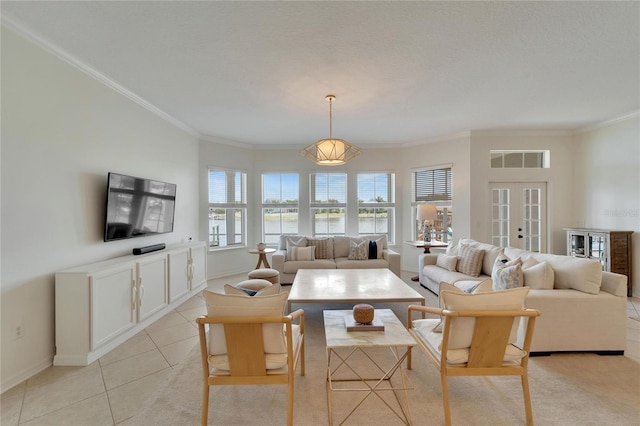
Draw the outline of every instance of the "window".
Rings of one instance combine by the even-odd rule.
[[[274,245],[278,243],[280,234],[298,234],[299,198],[299,174],[262,174],[262,207],[263,237],[262,241],[270,245]]]
[[[215,169],[209,169],[208,176],[209,211],[209,244],[211,248],[219,248],[246,244],[246,219],[247,215],[246,194],[246,173],[238,171]]]
[[[418,204],[423,203],[432,204],[436,206],[438,213],[434,226],[436,235],[436,239],[446,242],[452,237],[452,171],[451,167],[439,167],[414,171],[413,176],[414,191],[413,214],[413,218],[417,217],[416,212]],[[416,220],[415,233],[416,239],[420,231],[420,225]]]
[[[520,151],[506,150],[490,150],[491,162],[491,168],[550,168],[550,151],[546,150],[524,150]]]
[[[393,242],[392,232],[395,228],[395,195],[394,191],[395,185],[395,175],[392,173],[358,173],[357,178],[358,204],[358,235],[385,234],[389,242]]]
[[[346,204],[347,182],[347,175],[343,173],[312,173],[310,176],[310,203],[312,218],[312,232],[314,236],[346,235]]]

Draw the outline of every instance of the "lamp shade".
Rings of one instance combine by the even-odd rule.
[[[428,220],[434,222],[437,218],[437,209],[435,205],[427,204],[418,204],[417,221],[423,221]]]

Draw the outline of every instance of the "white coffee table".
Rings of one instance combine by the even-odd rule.
[[[341,424],[351,417],[366,399],[372,396],[378,397],[377,401],[383,404],[399,419],[408,426],[413,423],[407,390],[413,389],[400,365],[410,355],[412,347],[416,345],[416,341],[390,309],[375,309],[375,315],[384,325],[384,331],[347,331],[344,317],[353,315],[353,310],[324,310],[323,314],[327,352],[327,394],[329,425],[333,425],[332,393],[361,392],[363,396],[340,423]],[[358,373],[357,352],[361,353],[376,366],[365,372],[366,376]],[[387,348],[391,350],[392,359],[377,359],[375,348]],[[393,392],[396,404],[391,404],[382,394],[388,392]],[[337,382],[354,382],[360,385],[341,387],[336,387]],[[398,372],[401,380],[400,386],[393,384],[392,378]],[[404,398],[400,398],[400,390],[404,394]],[[348,377],[343,376],[345,370]]]
[[[289,294],[287,305],[288,312],[291,312],[291,305],[295,303],[371,303],[403,302],[418,303],[425,307],[425,298],[413,289],[387,268],[380,269],[302,269],[297,271],[296,275]]]

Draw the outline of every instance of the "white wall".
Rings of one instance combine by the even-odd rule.
[[[604,124],[576,135],[574,145],[575,165],[575,202],[576,206],[575,215],[569,226],[603,229],[634,231],[632,236],[633,254],[633,296],[640,297],[640,115],[636,112],[623,119]]]
[[[441,165],[452,167],[453,203],[452,202],[453,218],[452,225],[454,241],[470,237],[470,186],[471,182],[470,167],[470,155],[469,134],[465,133],[433,142],[402,148],[403,164],[397,180],[401,182],[403,198],[402,229],[403,235],[400,242],[411,240],[415,224],[410,206],[413,199],[412,173],[417,169]],[[422,251],[406,244],[401,244],[397,247],[401,253],[402,270],[417,272],[419,255]]]
[[[351,195],[355,193],[357,173],[363,171],[396,172],[396,201],[398,219],[395,231],[398,240],[402,238],[402,230],[400,226],[403,215],[403,191],[401,187],[403,169],[399,166],[401,158],[396,149],[389,148],[363,149],[360,155],[345,165],[328,168],[319,166],[299,154],[300,149],[255,149],[236,147],[214,140],[201,140],[200,147],[201,184],[205,184],[201,192],[201,209],[206,212],[207,200],[206,183],[208,166],[216,166],[226,168],[236,168],[247,172],[248,186],[248,247],[232,248],[212,251],[209,256],[208,267],[209,277],[218,277],[247,271],[253,269],[257,261],[257,256],[247,253],[261,238],[261,174],[269,172],[280,173],[291,172],[300,174],[300,186],[308,185],[308,174],[312,172],[347,172],[347,183]],[[301,212],[299,220],[299,234],[311,235],[310,218]],[[206,217],[201,217],[201,226],[204,230],[200,238],[206,238],[205,232],[208,226]],[[352,236],[357,230],[357,223],[349,222],[348,231]],[[301,191],[301,205],[308,203],[308,191]],[[357,208],[356,199],[350,199],[347,206],[349,210]]]
[[[566,234],[563,228],[570,226],[573,218],[574,203],[569,195],[573,193],[573,169],[575,165],[571,134],[567,132],[541,131],[472,131],[471,136],[471,196],[471,238],[490,243],[491,203],[489,188],[490,182],[547,182],[547,216],[548,234],[546,252],[566,255]],[[491,150],[550,150],[550,168],[531,169],[491,169],[490,164],[490,151]]]
[[[162,242],[170,244],[198,235],[198,216],[198,146],[197,139],[172,125],[84,73],[3,28],[2,33],[2,93],[1,226],[2,232],[1,309],[1,371],[2,391],[12,386],[51,364],[54,351],[54,271],[131,253],[132,248]],[[174,233],[109,243],[102,242],[106,193],[106,178],[109,170],[177,183],[177,201]],[[16,340],[13,335],[16,325],[22,323],[25,336]]]

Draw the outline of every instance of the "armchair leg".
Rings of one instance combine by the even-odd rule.
[[[208,422],[208,418],[209,398],[209,387],[208,383],[205,382],[203,392],[202,410],[201,419],[201,426],[207,426]]]
[[[533,426],[533,418],[531,402],[529,389],[528,376],[526,371],[521,375],[521,380],[523,392],[527,425],[529,426]]]
[[[287,420],[287,426],[293,426],[293,416],[294,394],[294,382],[292,377],[290,377],[288,385],[288,397]]]
[[[443,404],[445,420],[445,425],[451,426],[451,417],[449,400],[448,393],[448,389],[447,378],[443,373],[441,376],[442,395],[443,399]]]

